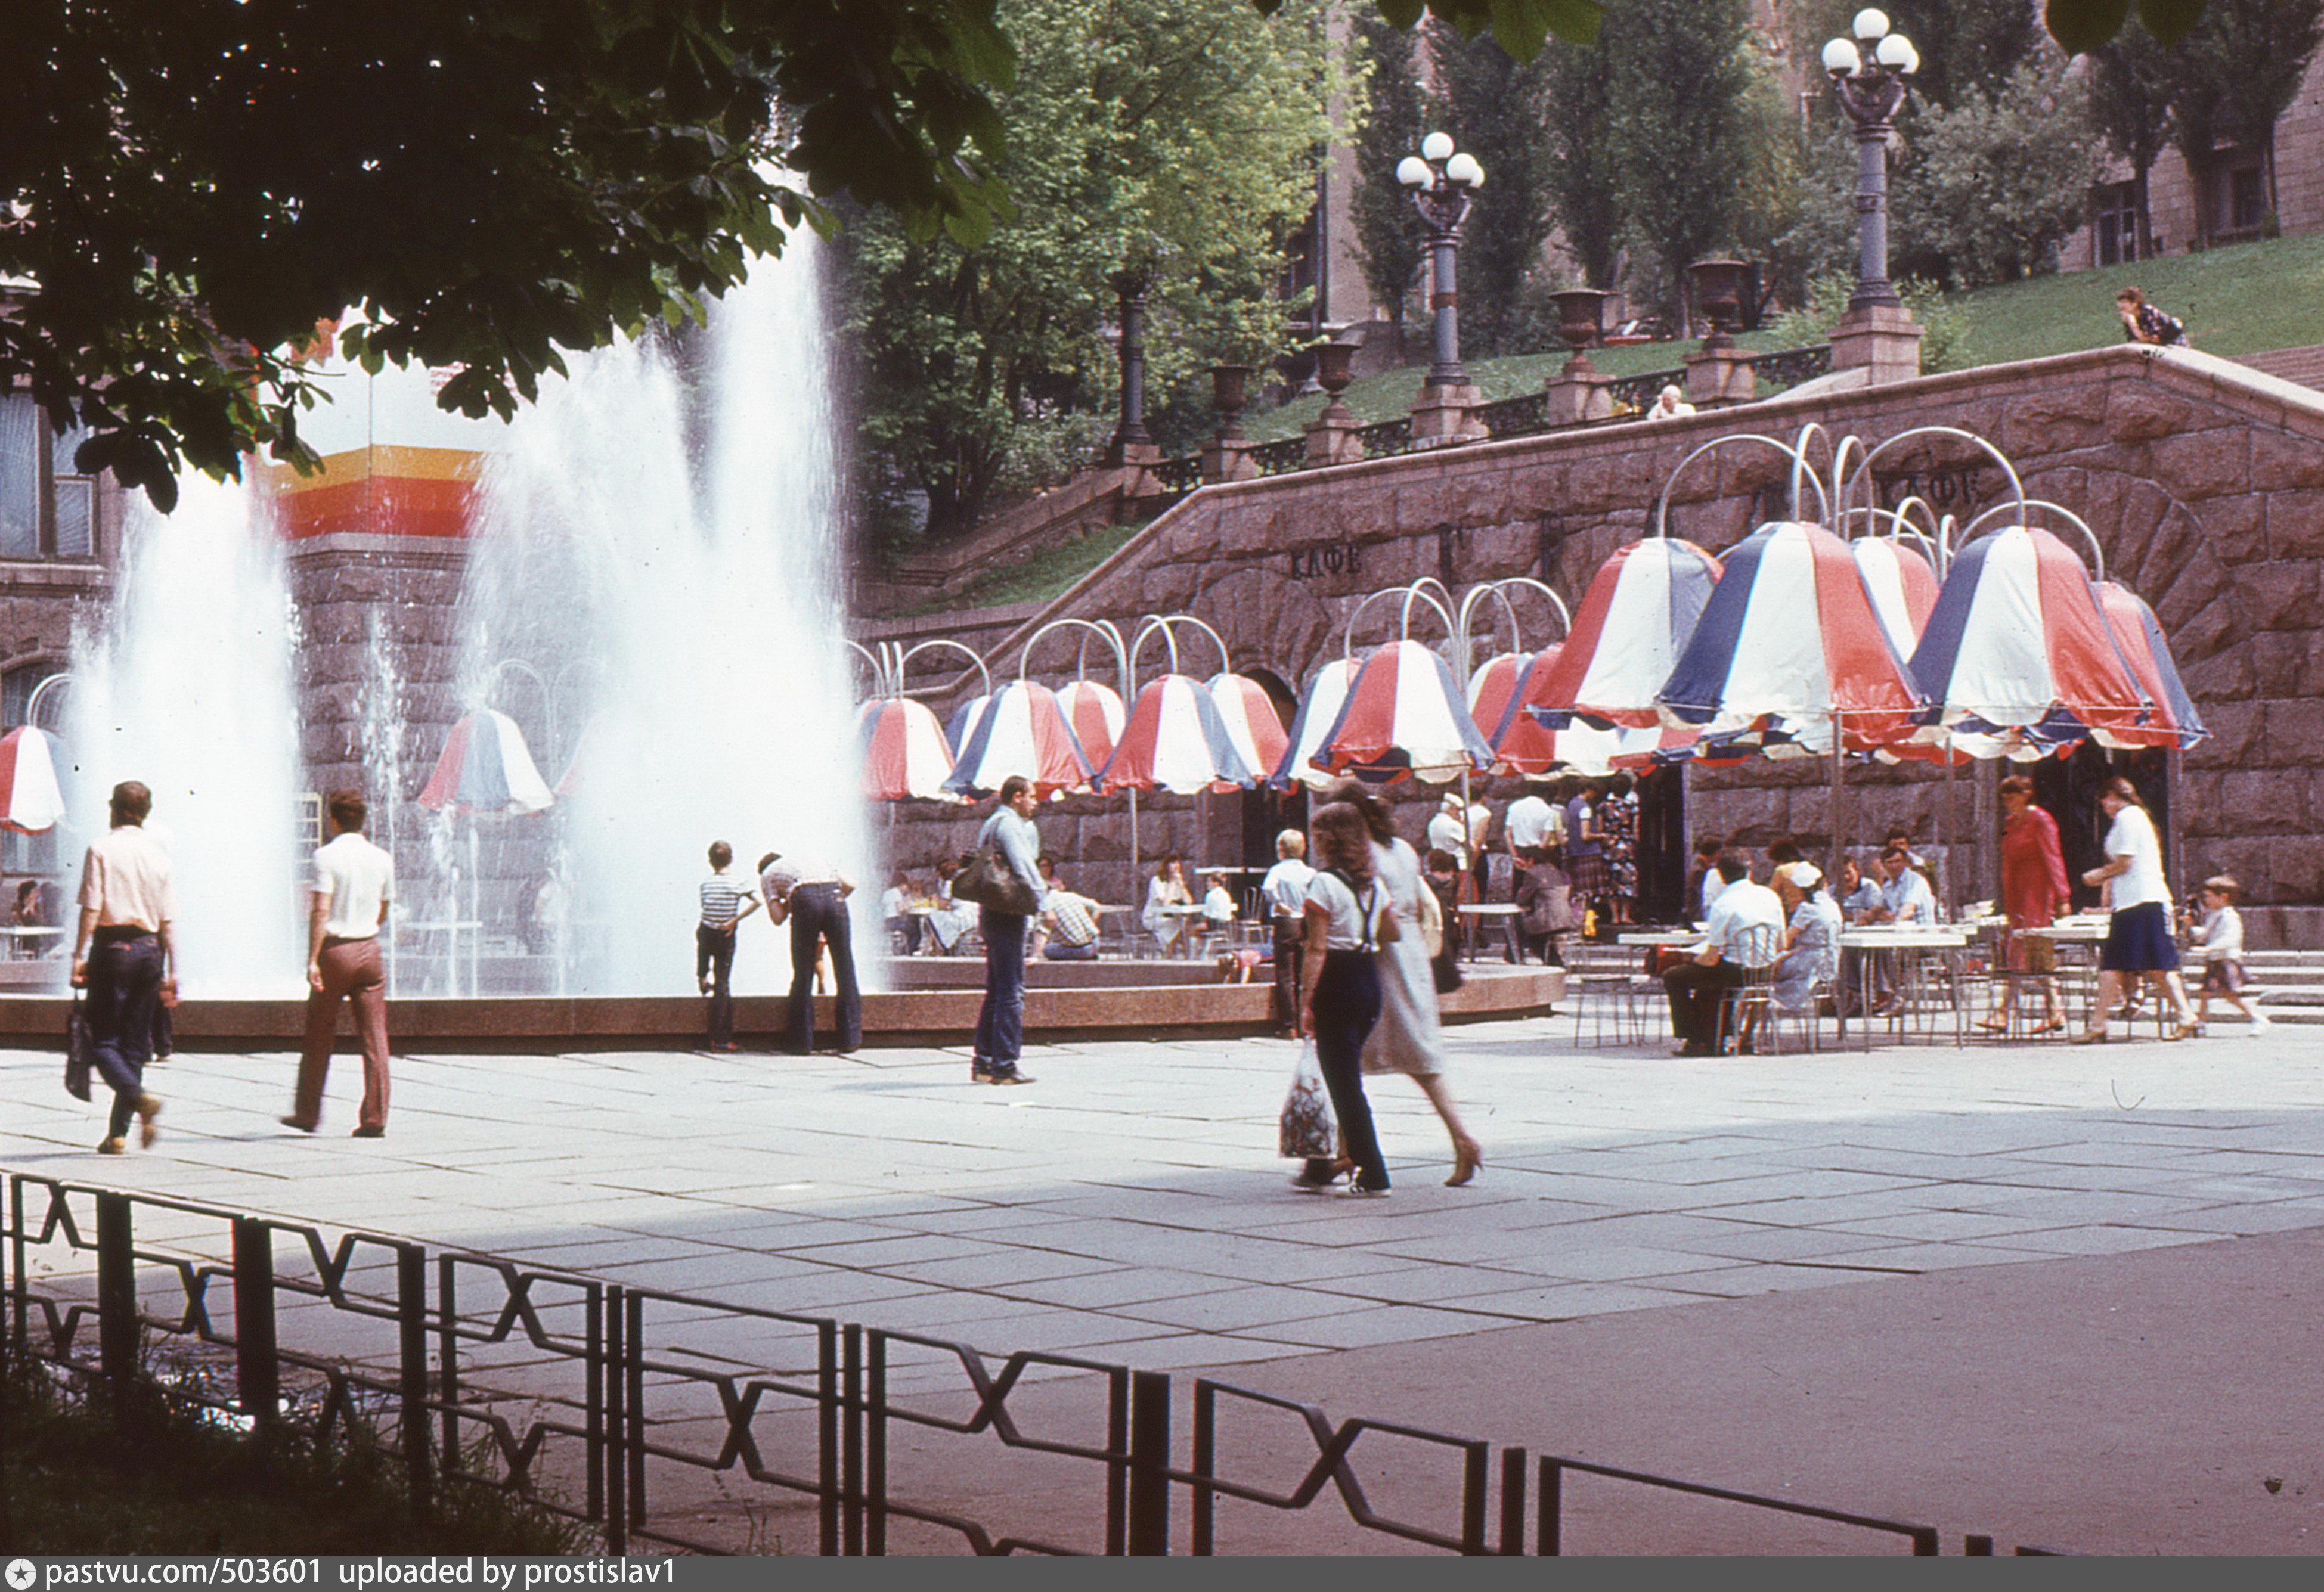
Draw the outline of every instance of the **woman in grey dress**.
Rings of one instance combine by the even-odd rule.
[[[1390,829],[1385,806],[1370,788],[1351,783],[1335,789],[1331,799],[1350,803],[1361,813],[1371,838],[1375,874],[1388,894],[1404,931],[1398,939],[1377,951],[1381,989],[1381,1011],[1361,1056],[1366,1073],[1400,1072],[1414,1079],[1443,1121],[1452,1144],[1455,1164],[1447,1186],[1468,1184],[1481,1164],[1481,1149],[1463,1126],[1442,1078],[1444,1056],[1430,956],[1419,930],[1422,915],[1421,894],[1427,889],[1417,852]]]

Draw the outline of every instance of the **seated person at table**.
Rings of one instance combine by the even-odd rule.
[[[1797,860],[1776,871],[1775,886],[1788,915],[1784,952],[1777,964],[1773,998],[1788,1012],[1808,1011],[1816,983],[1831,984],[1838,978],[1841,923],[1839,906],[1824,886],[1822,872],[1812,862]]]
[[[1184,873],[1183,856],[1173,852],[1163,859],[1150,881],[1140,922],[1166,956],[1172,953],[1178,944],[1187,925],[1186,915],[1169,910],[1194,905]]]
[[[1720,1054],[1724,1044],[1725,993],[1742,985],[1746,970],[1769,968],[1780,953],[1784,925],[1784,905],[1775,891],[1751,881],[1745,860],[1727,855],[1717,865],[1725,884],[1711,912],[1702,946],[1692,958],[1663,973],[1675,1037],[1682,1042],[1675,1054],[1692,1058]]]
[[[1933,894],[1925,878],[1913,865],[1912,852],[1901,843],[1886,848],[1881,854],[1878,865],[1885,882],[1880,888],[1880,905],[1862,920],[1868,923],[1926,927],[1936,925],[1937,910]]]
[[[1099,928],[1096,913],[1097,903],[1067,888],[1056,879],[1053,865],[1044,870],[1051,884],[1040,905],[1038,934],[1045,942],[1039,953],[1048,960],[1094,960],[1098,953]]]
[[[953,896],[953,880],[968,858],[941,860],[935,865],[937,877],[936,895],[940,906],[927,916],[927,929],[938,954],[950,954],[977,921],[978,907],[955,902]]]
[[[1724,850],[1724,843],[1718,836],[1705,835],[1697,838],[1693,845],[1694,868],[1689,874],[1684,892],[1684,913],[1692,922],[1705,922],[1725,883],[1717,868],[1718,861]]]
[[[922,917],[908,911],[913,897],[912,882],[907,875],[899,872],[892,876],[890,884],[881,896],[881,910],[884,925],[891,936],[890,943],[899,946],[902,955],[917,954],[922,934]]]
[[[1231,934],[1232,925],[1238,916],[1231,895],[1225,884],[1225,875],[1214,873],[1212,877],[1202,904],[1204,925],[1211,937],[1210,944],[1213,951],[1224,946]]]

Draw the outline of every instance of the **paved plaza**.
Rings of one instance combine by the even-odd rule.
[[[51,1054],[0,1053],[0,1166],[496,1251],[607,1278],[1013,1348],[1065,1350],[1144,1368],[1235,1367],[1236,1380],[1309,1387],[1338,1413],[1439,1418],[1447,1430],[1573,1451],[1591,1426],[1571,1373],[1594,1364],[1618,1461],[1740,1482],[1741,1449],[1703,1446],[1713,1423],[1669,1404],[1682,1385],[1710,1402],[1756,1397],[1731,1346],[1844,1374],[1877,1340],[1919,1363],[1862,1369],[1923,1390],[1964,1377],[1993,1422],[1967,1408],[1943,1454],[1899,1436],[1914,1476],[1961,1477],[2058,1434],[2007,1388],[2024,1366],[2028,1400],[2120,1377],[2144,1399],[2181,1374],[2124,1357],[2043,1368],[2043,1311],[2181,1311],[2153,1330],[2230,1344],[2261,1407],[2295,1408],[2319,1393],[2315,1228],[2324,1228],[2324,1031],[2075,1047],[1929,1046],[1718,1061],[1677,1061],[1655,1049],[1578,1049],[1563,1017],[1452,1029],[1452,1081],[1488,1159],[1472,1187],[1448,1190],[1445,1136],[1406,1080],[1372,1081],[1396,1192],[1374,1202],[1296,1193],[1272,1152],[1292,1046],[1270,1040],[1031,1045],[1022,1090],[971,1085],[965,1049],[871,1051],[853,1059],[678,1054],[398,1057],[389,1136],[350,1140],[357,1062],[340,1058],[322,1134],[281,1129],[295,1060],[288,1055],[182,1054],[152,1077],[168,1103],[154,1151],[97,1158],[98,1112],[63,1095]],[[2173,1546],[2304,1548],[2324,1481],[2311,1401],[2254,1507],[2282,1507],[2279,1539],[2172,1537]],[[1848,1429],[1766,1415],[1765,1442],[1809,1441],[1877,1454],[1882,1398],[1866,1395]],[[2255,1442],[2268,1437],[2188,1374],[2187,1394]],[[2020,1531],[2102,1526],[2042,1514]],[[2008,1530],[1997,1500],[1968,1529]],[[1952,1327],[1927,1327],[1931,1301],[1952,1302]]]

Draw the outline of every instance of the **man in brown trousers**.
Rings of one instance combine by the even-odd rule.
[[[367,806],[358,791],[333,791],[327,801],[327,842],[315,851],[310,920],[307,1027],[292,1113],[281,1118],[285,1126],[311,1134],[319,1123],[322,1100],[341,998],[352,998],[364,1060],[364,1092],[353,1137],[382,1137],[389,1105],[388,1039],[383,975],[377,939],[392,896],[392,857],[363,837]]]

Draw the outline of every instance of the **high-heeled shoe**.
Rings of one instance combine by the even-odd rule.
[[[1463,1186],[1471,1182],[1482,1164],[1481,1148],[1473,1139],[1464,1139],[1455,1144],[1455,1160],[1453,1172],[1445,1181],[1445,1186]]]

